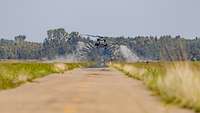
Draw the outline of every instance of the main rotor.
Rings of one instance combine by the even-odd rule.
[[[106,40],[107,37],[105,36],[95,35],[85,34],[85,36],[92,37],[97,37],[97,39],[95,45],[97,48],[107,48],[108,46],[108,44]]]

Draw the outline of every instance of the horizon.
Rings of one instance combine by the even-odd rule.
[[[124,36],[120,35],[122,36],[118,35],[120,36],[115,36],[101,35],[95,34],[81,33],[77,31],[72,31],[70,32],[66,31],[67,33],[76,32],[80,33],[81,36],[87,38],[85,35],[87,34],[90,35],[98,36],[96,35],[105,37],[118,38],[120,37],[129,38],[144,37],[157,37],[159,39],[163,36],[171,36],[171,38],[176,38],[176,36],[180,36],[181,38],[186,39],[193,40],[197,38],[200,38],[199,36],[193,37],[187,38],[189,37],[185,37],[181,35],[171,35],[169,34],[157,36],[158,35],[152,36],[154,35],[142,35],[128,36]],[[44,37],[41,41],[39,41],[29,40],[31,39],[24,34],[19,34],[17,35],[16,35],[12,38],[6,39],[8,38],[1,38],[0,36],[0,39],[13,40],[14,40],[15,36],[26,36],[26,39],[25,40],[29,42],[33,42],[42,43],[45,39],[46,38],[49,36]],[[89,36],[91,40],[93,40],[91,36]],[[48,29],[51,30],[55,30],[53,29]],[[60,28],[56,28],[54,29],[58,29]]]

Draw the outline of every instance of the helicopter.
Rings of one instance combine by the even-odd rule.
[[[99,60],[97,60],[97,65],[101,66],[99,67],[104,67],[106,64],[106,62],[110,61],[112,56],[112,50],[113,44],[109,43],[108,44],[107,38],[110,38],[106,36],[93,35],[87,34],[83,34],[88,37],[92,37],[97,38],[94,44],[95,47],[99,55],[95,57]]]
[[[105,36],[93,35],[85,34],[86,36],[91,37],[97,37],[97,39],[95,45],[97,48],[107,48],[108,46],[107,42],[105,38],[107,38]]]

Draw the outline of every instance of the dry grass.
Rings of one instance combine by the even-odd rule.
[[[116,68],[126,73],[128,76],[144,81],[145,85],[152,90],[157,94],[160,95],[163,100],[168,103],[175,103],[183,107],[194,109],[196,111],[200,111],[200,63],[198,62],[157,62],[151,63],[139,63],[125,64],[121,63],[111,64],[111,66]]]
[[[62,72],[76,68],[78,68],[82,66],[86,66],[88,64],[82,63],[65,63],[67,64],[61,63],[47,63],[29,62],[12,62],[8,61],[8,62],[3,61],[5,62],[0,62],[0,90],[3,89],[7,89],[16,87],[28,81],[30,81],[30,82],[37,78],[43,77],[49,74],[54,73],[62,73]]]

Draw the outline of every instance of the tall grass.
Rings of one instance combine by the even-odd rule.
[[[43,77],[49,74],[54,73],[59,73],[76,68],[83,66],[86,66],[87,64],[70,63],[66,64],[60,63],[47,63],[29,62],[22,62],[18,63],[8,62],[1,62],[0,65],[0,90],[3,89],[7,89],[16,87],[23,83],[27,82],[28,81],[32,81],[37,78]]]
[[[153,91],[157,94],[161,96],[162,100],[163,100],[168,103],[174,103],[179,105],[182,107],[190,108],[193,109],[198,112],[200,111],[200,63],[198,62],[157,62],[151,63],[134,63],[130,64],[118,63],[111,64],[111,66],[116,68],[125,73],[129,76],[143,81],[147,87]]]

